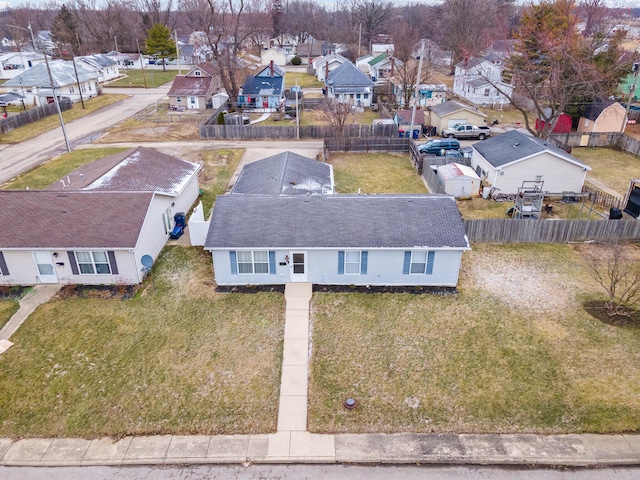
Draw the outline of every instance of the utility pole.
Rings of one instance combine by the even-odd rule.
[[[620,133],[623,134],[625,130],[628,119],[631,104],[633,97],[634,92],[636,88],[638,73],[640,66],[639,62],[634,62],[632,69],[634,73],[634,79],[631,87],[630,88],[628,101],[626,107],[625,119],[622,125]]]
[[[300,130],[299,113],[298,92],[298,80],[296,77],[295,84],[296,104],[296,124],[297,130],[296,128],[297,136],[298,141],[300,138]]]
[[[72,59],[74,68],[75,76],[76,74],[76,82],[78,86],[80,98],[82,104],[82,108],[85,109],[85,105],[84,100],[82,95],[82,91],[80,82],[74,55],[72,55]],[[77,31],[76,33],[76,37],[78,48],[78,53],[81,54],[81,47]]]
[[[174,31],[174,35],[176,47],[177,60],[178,66],[178,75],[181,75],[180,55],[180,54],[178,42],[177,31],[178,30]]]
[[[361,55],[361,39],[362,29],[362,25],[360,22],[359,28],[358,47],[358,52],[357,56],[360,57]]]
[[[411,119],[410,132],[410,136],[413,137],[413,131],[418,101],[418,91],[421,78],[421,74],[422,64],[425,53],[425,44],[424,39],[422,39],[420,53],[416,83],[414,87],[414,102]]]
[[[44,55],[46,67],[48,74],[52,91],[53,97],[54,102],[58,113],[67,151],[67,152],[71,152],[71,149],[67,135],[65,126],[58,98],[56,94],[53,78],[48,60],[46,49],[44,49]],[[34,51],[37,51],[35,40],[30,22],[29,21],[28,28],[31,35],[32,40],[34,47]]]
[[[140,49],[138,40],[136,37],[136,42],[139,55],[142,72],[144,85],[145,90],[147,88],[147,84],[146,79],[144,68],[144,63]]]

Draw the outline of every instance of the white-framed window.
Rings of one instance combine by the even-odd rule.
[[[237,251],[237,268],[238,274],[269,274],[269,255],[267,250],[260,250],[258,251]]]
[[[201,72],[198,70],[197,70],[194,72],[195,76],[201,76]]]
[[[345,257],[344,274],[360,274],[361,270],[361,251],[345,251]]]
[[[409,259],[408,265],[405,263],[405,272],[414,275],[429,275],[433,273],[433,267],[435,252],[421,250],[419,251],[407,251],[405,254],[405,262]],[[409,267],[407,272],[406,266]]]
[[[176,102],[181,102],[182,100],[180,96],[177,96],[176,98]]]
[[[489,88],[485,88],[484,92],[484,96],[489,96],[490,92],[490,89]]]
[[[79,272],[81,275],[85,274],[89,275],[96,274],[111,274],[111,269],[107,252],[105,251],[76,251],[75,254]]]
[[[72,86],[70,87],[69,88],[69,92],[70,94],[74,94],[75,93],[74,91],[74,87]]]

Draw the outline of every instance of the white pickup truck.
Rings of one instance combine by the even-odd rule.
[[[441,132],[442,137],[457,138],[457,139],[476,138],[482,140],[491,136],[491,129],[487,126],[477,126],[469,124],[457,124],[452,127],[445,129]]]

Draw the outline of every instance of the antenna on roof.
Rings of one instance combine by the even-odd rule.
[[[80,177],[80,181],[83,182],[84,178],[84,177],[83,173],[81,173],[79,175]]]
[[[64,180],[65,179],[61,179],[60,181],[62,184],[62,188],[66,188],[66,186]]]

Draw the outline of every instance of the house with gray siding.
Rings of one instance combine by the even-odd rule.
[[[45,190],[0,190],[0,220],[4,226],[0,231],[0,283],[14,285],[30,285],[42,283],[89,284],[136,284],[143,280],[141,257],[148,254],[155,259],[165,245],[174,224],[173,216],[175,212],[188,211],[198,197],[199,192],[197,176],[200,166],[149,149],[137,148],[84,165]]]
[[[217,197],[204,249],[212,253],[216,284],[223,286],[271,284],[285,284],[289,282],[309,282],[317,284],[337,285],[456,286],[463,252],[470,249],[460,214],[453,197],[434,195],[232,195]]]

